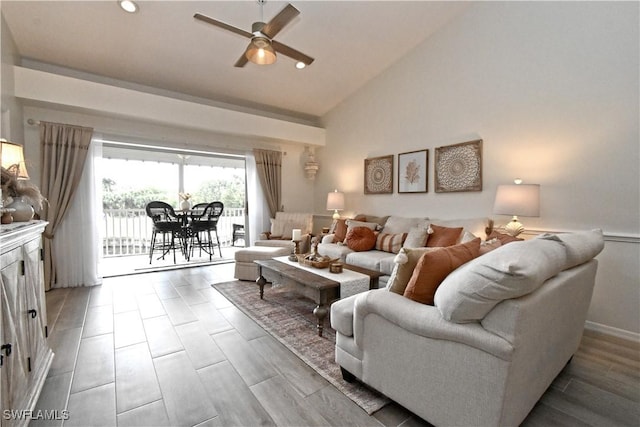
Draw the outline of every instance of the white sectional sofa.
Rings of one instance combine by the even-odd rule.
[[[407,218],[398,216],[376,217],[369,215],[355,215],[353,222],[354,226],[360,226],[364,223],[378,225],[377,230],[380,234],[395,235],[406,233],[407,237],[402,246],[408,244],[413,232],[421,229],[426,231],[432,223],[444,227],[462,227],[463,231],[460,235],[460,241],[466,241],[476,237],[483,239],[492,231],[492,221],[486,217],[462,219],[430,219],[426,217],[420,218]],[[327,235],[322,237],[322,242],[318,244],[317,250],[320,255],[328,256],[333,259],[339,259],[345,263],[381,272],[385,275],[379,278],[382,287],[387,281],[394,267],[395,252],[374,249],[360,252],[352,250],[342,242],[334,242],[335,234],[331,232]],[[415,247],[412,243],[409,247]],[[350,224],[351,219],[346,222]]]
[[[359,379],[434,425],[479,426],[516,426],[521,423],[579,346],[594,286],[597,264],[594,258],[604,247],[602,231],[585,232],[540,236],[530,240],[506,244],[463,264],[445,277],[435,291],[434,305],[423,304],[386,289],[371,290],[335,302],[331,308],[331,325],[336,331],[336,362],[341,366],[345,380]],[[395,275],[391,281],[394,286],[398,284]]]

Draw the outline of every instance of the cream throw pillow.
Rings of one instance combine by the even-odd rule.
[[[428,237],[428,229],[421,227],[412,227],[409,231],[407,237],[404,242],[403,247],[408,248],[416,248],[425,247]]]

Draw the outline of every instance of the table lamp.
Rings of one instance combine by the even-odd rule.
[[[344,193],[340,192],[338,192],[337,189],[332,192],[328,193],[327,199],[327,203],[326,210],[334,210],[334,213],[332,217],[335,220],[340,218],[340,215],[338,211],[343,210],[345,205],[344,198]]]
[[[0,152],[1,166],[10,172],[18,179],[30,179],[26,168],[24,157],[23,147],[18,144],[4,140],[0,140]]]
[[[498,185],[494,204],[493,213],[503,215],[513,215],[512,219],[505,227],[505,231],[510,235],[515,237],[524,231],[524,226],[518,221],[518,216],[535,217],[539,217],[539,200],[540,184],[522,184],[522,180],[516,179],[516,184],[506,185]]]

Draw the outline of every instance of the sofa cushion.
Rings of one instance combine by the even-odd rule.
[[[268,239],[266,240],[256,240],[254,243],[255,246],[268,247],[283,247],[288,248],[292,251],[294,247],[294,243],[289,239]]]
[[[441,283],[449,274],[462,265],[475,258],[479,255],[480,239],[477,238],[469,242],[443,248],[439,250],[424,253],[420,258],[415,268],[404,292],[404,296],[413,300],[424,304],[433,305],[435,292]]]
[[[389,216],[376,216],[364,214],[356,214],[353,219],[357,221],[368,222],[372,222],[376,223],[382,228],[385,224]]]
[[[286,212],[278,211],[275,216],[275,220],[286,221],[292,221],[293,223],[292,229],[300,229],[303,235],[312,233],[313,227],[313,215],[306,213],[290,212]]]
[[[381,262],[390,258],[392,259],[396,256],[387,252],[375,250],[369,250],[371,251],[359,252],[355,252],[349,253],[346,257],[346,263],[376,271],[380,271],[381,266]]]
[[[270,221],[271,222],[270,235],[276,237],[280,237],[284,236],[285,228],[286,226],[289,230],[293,230],[293,225],[292,221],[288,220],[277,219],[271,218]]]
[[[402,248],[398,255],[394,258],[395,264],[390,277],[387,283],[387,290],[398,294],[403,295],[406,287],[413,273],[413,271],[421,257],[424,253],[441,249],[442,248],[429,248],[424,247],[420,248]]]
[[[327,256],[332,259],[339,259],[344,262],[346,262],[346,256],[354,251],[350,249],[345,245],[341,244],[326,243],[322,243],[317,245],[317,251],[319,255]]]
[[[376,236],[372,229],[364,226],[360,226],[352,228],[350,227],[345,240],[348,247],[353,250],[357,252],[368,251],[374,248],[376,243]]]
[[[567,258],[565,249],[561,242],[540,238],[512,243],[500,247],[463,265],[448,276],[437,289],[434,299],[435,304],[446,320],[462,323],[480,320],[500,302],[506,299],[517,298],[533,291],[549,278],[554,276],[564,268]]]
[[[395,260],[395,254],[386,253],[387,256],[381,258],[379,262],[379,269],[380,273],[382,273],[387,276],[391,275],[396,265]],[[386,287],[386,281],[382,287]]]
[[[427,241],[429,229],[428,225],[425,227],[420,226],[412,227],[409,231],[407,237],[403,243],[403,247],[410,248],[424,247]]]
[[[433,232],[429,234],[426,246],[429,247],[444,247],[451,246],[457,244],[462,232],[463,228],[459,227],[454,228],[439,226],[440,225],[431,224],[430,227]]]
[[[379,233],[376,240],[375,249],[396,254],[397,254],[402,247],[403,243],[407,236],[407,233],[390,234],[384,233]]]
[[[346,222],[348,229],[352,229],[358,227],[365,227],[375,231],[379,230],[383,227],[379,225],[379,224],[375,222],[371,222],[359,221],[352,219],[347,219]]]
[[[584,263],[590,260],[599,254],[604,249],[604,240],[602,230],[598,229],[593,229],[595,230],[570,233],[563,233],[555,235],[564,245],[567,252],[567,262],[564,269],[571,268]]]
[[[387,220],[382,231],[385,233],[393,234],[404,233],[408,233],[412,227],[420,227],[425,229],[428,228],[429,223],[428,219],[424,218],[408,218],[397,216],[391,215]]]

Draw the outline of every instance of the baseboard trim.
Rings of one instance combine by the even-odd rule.
[[[640,343],[640,333],[637,333],[613,327],[597,323],[590,321],[586,321],[585,325],[585,329],[613,336],[627,340]]]

